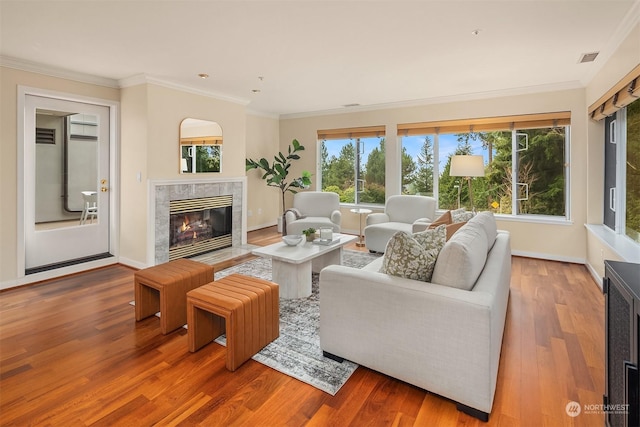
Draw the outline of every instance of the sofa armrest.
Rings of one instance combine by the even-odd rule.
[[[330,218],[331,222],[337,225],[340,225],[341,223],[341,211],[339,210],[334,210],[331,214]]]
[[[287,211],[286,213],[285,211],[285,218],[286,224],[289,224],[293,222],[297,219],[295,214],[292,212],[291,211]]]
[[[432,221],[431,219],[424,217],[425,218],[420,218],[414,221],[412,225],[412,232],[415,233],[423,231],[425,231]]]
[[[390,221],[390,217],[385,213],[370,213],[366,218],[366,226],[370,225],[382,223]]]

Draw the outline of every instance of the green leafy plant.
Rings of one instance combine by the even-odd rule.
[[[266,180],[268,186],[278,187],[281,191],[282,208],[282,212],[285,213],[285,193],[290,192],[294,194],[298,192],[297,189],[308,188],[311,184],[311,174],[307,171],[303,171],[301,176],[287,181],[288,174],[293,161],[301,159],[298,152],[306,149],[295,138],[290,145],[286,156],[281,152],[274,156],[274,160],[271,164],[264,157],[258,161],[251,159],[246,159],[246,171],[254,169],[258,169],[263,171],[262,179]]]
[[[314,234],[316,233],[316,229],[314,228],[309,228],[302,231],[302,232],[305,236],[309,236]]]
[[[313,241],[315,237],[316,229],[311,227],[304,230],[301,232],[306,236],[306,240],[309,241]]]

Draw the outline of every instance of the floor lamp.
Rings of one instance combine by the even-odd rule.
[[[475,211],[473,200],[473,196],[471,182],[471,177],[477,177],[484,176],[484,165],[483,156],[479,155],[453,155],[451,160],[450,171],[450,176],[463,177],[467,180],[468,184],[470,203],[472,211]]]

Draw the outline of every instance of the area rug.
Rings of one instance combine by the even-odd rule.
[[[319,274],[312,274],[312,295],[306,298],[292,299],[280,299],[280,336],[252,358],[257,361],[276,370],[313,386],[334,396],[359,365],[346,360],[342,363],[323,357],[319,339]],[[243,274],[268,280],[272,279],[271,259],[259,258],[214,273],[216,280],[234,273]],[[361,268],[380,256],[363,252],[343,250],[343,265]],[[215,341],[225,346],[225,339],[223,335]]]

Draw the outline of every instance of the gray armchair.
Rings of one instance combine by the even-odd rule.
[[[432,197],[425,196],[405,195],[395,195],[389,197],[385,204],[385,213],[373,213],[368,215],[364,232],[365,240],[367,248],[373,252],[384,252],[388,241],[398,231],[404,231],[408,233],[412,233],[425,230],[430,223],[435,219],[436,200]]]
[[[338,194],[330,192],[310,191],[306,191],[295,194],[293,198],[293,208],[286,211],[285,215],[286,227],[286,234],[302,234],[303,230],[311,227],[317,229],[324,227],[330,227],[335,232],[339,233],[341,229],[341,220],[340,203]]]

